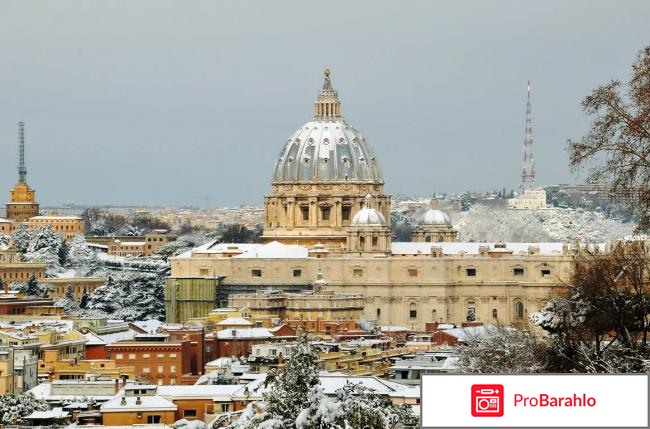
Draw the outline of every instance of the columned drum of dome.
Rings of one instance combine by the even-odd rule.
[[[365,138],[341,116],[341,105],[337,92],[332,87],[329,70],[325,70],[324,84],[315,101],[313,118],[297,130],[286,142],[277,159],[272,178],[272,194],[265,197],[265,224],[263,242],[275,240],[289,244],[302,244],[308,246],[321,243],[332,249],[345,250],[347,239],[346,228],[350,226],[354,215],[363,208],[365,194],[373,194],[374,207],[386,218],[390,218],[390,196],[384,195],[383,186],[383,175],[379,161]]]

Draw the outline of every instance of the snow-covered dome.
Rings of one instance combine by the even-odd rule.
[[[452,226],[450,218],[447,213],[438,209],[438,202],[434,194],[430,201],[430,206],[428,210],[420,217],[419,224],[421,226]]]
[[[429,208],[423,215],[420,220],[420,225],[438,225],[451,226],[451,221],[448,214],[438,209]]]
[[[355,214],[352,220],[351,225],[356,226],[386,226],[386,221],[382,213],[375,209],[370,207],[372,197],[369,195],[367,195],[365,204],[363,208]]]
[[[324,85],[315,102],[315,114],[313,119],[305,124],[289,138],[279,155],[272,178],[273,182],[356,181],[375,183],[383,183],[383,174],[379,163],[367,140],[340,115],[340,102],[336,91],[332,88],[329,76],[329,70],[326,69]]]

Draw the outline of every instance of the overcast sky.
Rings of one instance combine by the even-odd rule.
[[[533,82],[533,133],[538,185],[579,181],[567,167],[566,138],[582,136],[588,125],[579,103],[594,87],[613,78],[626,79],[637,51],[650,42],[650,1],[634,1],[377,1],[278,1],[197,1],[193,0],[53,1],[0,0],[0,191],[6,195],[16,180],[16,122],[26,120],[28,181],[42,204],[50,205],[73,201],[79,204],[204,205],[207,195],[212,206],[259,203],[270,190],[270,178],[275,161],[287,137],[311,117],[314,97],[322,84],[323,68],[332,68],[332,82],[341,97],[343,116],[366,136],[383,166],[387,193],[413,194],[518,187],[520,180],[527,79]]]

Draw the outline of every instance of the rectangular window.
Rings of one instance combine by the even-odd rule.
[[[150,368],[148,367],[144,367],[142,370],[142,372],[146,374],[150,373]]]
[[[516,267],[518,268],[514,268],[513,271],[514,276],[523,276],[524,274],[524,268],[522,268]]]
[[[414,268],[410,268],[412,269],[408,269],[408,273],[409,277],[417,277],[418,273],[418,270]]]
[[[169,356],[171,358],[176,358],[177,355],[174,353],[170,353]]]
[[[323,207],[322,210],[322,219],[325,220],[329,220],[330,218],[330,208],[328,207]]]
[[[302,273],[303,272],[299,269],[294,269],[293,272],[293,277],[301,277]]]
[[[175,373],[176,371],[176,367],[175,365],[171,365],[170,367],[170,371],[171,373]]]
[[[150,424],[156,424],[160,423],[161,419],[161,416],[159,415],[150,415],[148,416],[147,417],[147,423]]]
[[[476,275],[476,268],[466,268],[466,275],[470,277],[475,277]]]
[[[229,412],[230,410],[230,404],[224,403],[222,403],[221,406],[221,412],[224,413]]]
[[[197,415],[197,411],[194,409],[187,409],[185,410],[184,411],[183,416],[187,418],[188,417],[196,417]]]
[[[209,270],[207,269],[203,269],[203,268],[199,270],[199,274],[202,276],[207,276],[209,274]]]
[[[353,277],[362,277],[363,275],[363,270],[358,268],[354,269],[353,270]]]
[[[304,221],[308,221],[309,219],[309,207],[307,206],[301,206],[302,220]]]
[[[158,365],[158,373],[162,373],[164,372],[164,368],[161,364],[159,367]]]
[[[141,356],[143,357],[141,358],[146,359],[150,358],[150,354],[146,353]]]
[[[551,274],[551,270],[549,269],[542,269],[540,272],[542,277],[550,277]]]
[[[342,209],[342,220],[345,221],[350,221],[351,207],[347,206],[343,206]]]
[[[162,353],[158,353],[157,356],[157,358],[164,358],[164,354]]]
[[[129,354],[129,359],[134,359],[132,360],[136,359],[136,354]]]
[[[123,354],[116,354],[115,359],[123,359]]]
[[[252,277],[262,277],[262,270],[260,269],[254,269],[250,271],[252,272],[251,273]]]
[[[409,312],[409,317],[412,319],[416,319],[417,317],[417,310],[411,309]]]

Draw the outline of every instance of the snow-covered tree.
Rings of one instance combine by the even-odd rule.
[[[499,327],[492,330],[470,335],[458,349],[458,356],[457,371],[463,373],[531,373],[544,372],[546,363],[546,346],[528,333],[511,328]]]
[[[3,424],[17,424],[21,422],[23,417],[28,415],[35,411],[45,411],[50,409],[45,401],[36,398],[30,393],[16,394],[8,393],[7,394],[0,396],[0,418]]]
[[[21,259],[26,262],[42,262],[47,263],[46,274],[51,275],[61,271],[61,265],[62,257],[61,248],[65,246],[63,237],[54,231],[51,226],[41,226],[31,229],[21,226],[11,234],[18,252],[21,254]]]
[[[91,276],[99,274],[103,274],[104,265],[98,257],[96,252],[89,247],[83,236],[77,234],[74,238],[70,246],[68,260],[68,266],[76,270],[78,276]]]
[[[287,359],[285,367],[277,371],[273,371],[267,376],[266,385],[268,389],[264,394],[263,402],[250,404],[239,419],[231,428],[244,429],[344,429],[361,428],[392,429],[405,424],[416,424],[408,405],[398,406],[391,403],[390,399],[382,397],[358,384],[351,384],[337,390],[332,398],[324,394],[318,376],[318,356],[316,350],[310,343],[310,337],[303,333],[298,336],[297,344]]]

